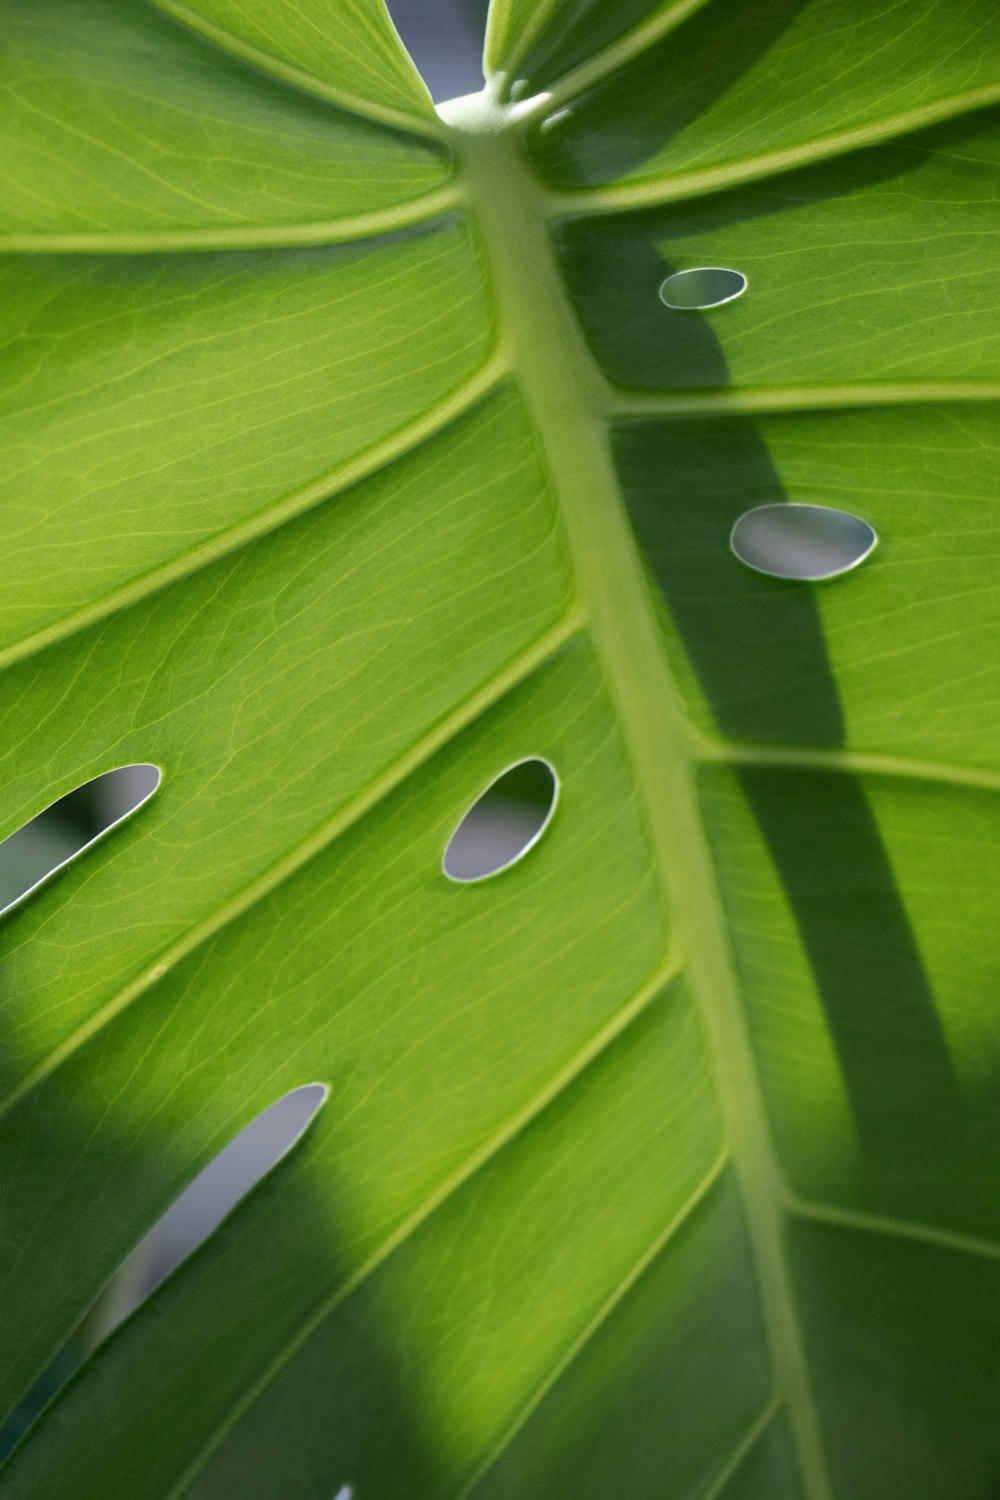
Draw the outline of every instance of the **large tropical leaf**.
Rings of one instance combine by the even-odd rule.
[[[156,797],[5,916],[1,930],[3,1404],[14,1408],[148,1225],[245,1122],[297,1084],[325,1082],[330,1097],[308,1134],[216,1234],[82,1369],[12,1457],[0,1494],[42,1500],[326,1500],[346,1484],[363,1500],[990,1500],[1000,1489],[1000,1056],[998,631],[1000,25],[993,0],[496,0],[489,28],[489,91],[436,115],[378,0],[3,0],[0,306],[4,343],[1,835],[103,770],[145,760],[164,768]],[[779,581],[742,567],[727,542],[743,511],[789,500],[855,512],[881,537],[864,566],[827,584]],[[538,846],[496,879],[458,885],[440,867],[449,834],[486,784],[533,755],[556,767],[560,803]],[[742,299],[706,312],[672,311],[657,295],[666,275],[701,265],[734,267],[749,279]]]

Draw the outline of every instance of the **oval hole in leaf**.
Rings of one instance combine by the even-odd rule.
[[[552,765],[542,758],[532,757],[515,763],[494,779],[464,816],[449,840],[443,859],[444,874],[458,883],[472,883],[500,873],[518,861],[538,842],[551,820],[558,800],[559,779]]]
[[[144,804],[161,783],[161,771],[153,764],[139,763],[120,767],[97,776],[55,802],[0,843],[0,912],[4,911]]]
[[[660,286],[659,297],[669,307],[679,310],[694,310],[714,307],[736,300],[747,288],[747,278],[736,270],[720,267],[701,267],[677,272],[666,278]]]
[[[736,521],[731,534],[730,545],[737,558],[753,570],[778,578],[803,581],[819,581],[836,577],[856,567],[870,555],[878,541],[877,534],[869,524],[852,513],[824,506],[790,503],[779,503],[757,507],[747,512]]]

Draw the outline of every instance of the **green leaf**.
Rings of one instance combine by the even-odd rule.
[[[82,11],[69,0],[12,0],[5,6],[0,137],[0,245],[37,250],[153,250],[189,247],[330,242],[425,218],[442,206],[449,163],[442,146],[401,134],[283,85],[279,76],[256,75],[235,59],[214,51],[172,22],[127,0],[95,0]]]
[[[619,0],[612,4],[604,0],[495,0],[490,9],[486,51],[487,66],[508,95],[560,88],[572,97],[579,93],[581,80],[590,81],[591,75],[602,77],[633,56],[638,55],[703,4],[705,0]]]
[[[1000,32],[991,0],[961,0],[960,13],[936,0],[919,0],[904,17],[896,7],[845,6],[838,0],[774,0],[765,7],[740,0],[703,0],[695,4],[644,7],[650,18],[640,32],[643,49],[619,67],[609,73],[600,59],[597,78],[556,79],[539,133],[538,156],[548,178],[567,185],[616,184],[615,202],[656,202],[690,196],[848,152],[1000,100]],[[569,100],[568,112],[555,115],[554,103]],[[543,75],[531,84],[545,89],[550,81]],[[598,15],[611,8],[593,4]]]
[[[486,94],[434,112],[379,3],[146,5],[137,0],[9,0],[0,47],[4,523],[0,836],[104,770],[146,760],[164,770],[158,793],[0,921],[3,1411],[15,1410],[143,1232],[245,1123],[290,1089],[317,1080],[330,1094],[309,1131],[214,1235],[61,1389],[2,1472],[3,1499],[353,1497],[357,1500],[990,1500],[1000,1485],[998,971],[997,453],[1000,449],[995,208],[1000,157],[1000,32],[988,0],[871,8],[858,0],[495,3]],[[744,511],[785,501],[847,509],[879,533],[877,551],[830,583],[785,582],[742,567],[728,542]],[[534,756],[556,768],[559,803],[538,844],[496,878],[460,885],[442,873],[442,853],[465,812],[507,767]],[[670,309],[658,293],[670,273],[725,265],[748,278],[741,298],[700,312]]]
[[[279,0],[269,5],[239,3],[235,0],[199,0],[193,5],[181,0],[152,0],[160,10],[233,55],[333,103],[373,117],[424,129],[434,124],[433,109],[425,86],[398,39],[382,0]]]

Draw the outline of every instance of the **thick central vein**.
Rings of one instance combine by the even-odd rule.
[[[830,1500],[831,1493],[787,1265],[777,1167],[773,1157],[744,1015],[736,985],[696,793],[697,744],[666,662],[611,458],[606,417],[607,389],[584,340],[560,274],[541,195],[502,110],[479,98],[455,103],[449,110],[469,197],[495,287],[512,365],[540,431],[561,505],[583,608],[612,693],[651,828],[662,882],[670,898],[693,986],[703,1008],[713,1052],[721,1106],[746,1207],[777,1380],[787,1402],[810,1500]]]

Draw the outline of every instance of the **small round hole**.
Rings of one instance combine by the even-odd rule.
[[[552,818],[558,798],[559,782],[554,768],[545,759],[530,757],[515,763],[495,778],[466,813],[452,834],[443,856],[443,872],[457,883],[473,883],[500,873],[519,861],[539,840]]]
[[[776,578],[803,581],[820,581],[836,577],[855,568],[870,555],[878,541],[877,533],[867,522],[849,512],[823,506],[792,503],[762,505],[749,511],[736,520],[729,543],[736,557],[753,570]]]
[[[695,310],[715,307],[735,300],[746,290],[748,278],[738,271],[720,267],[701,267],[677,272],[664,280],[659,289],[660,298],[668,307],[679,310]]]

